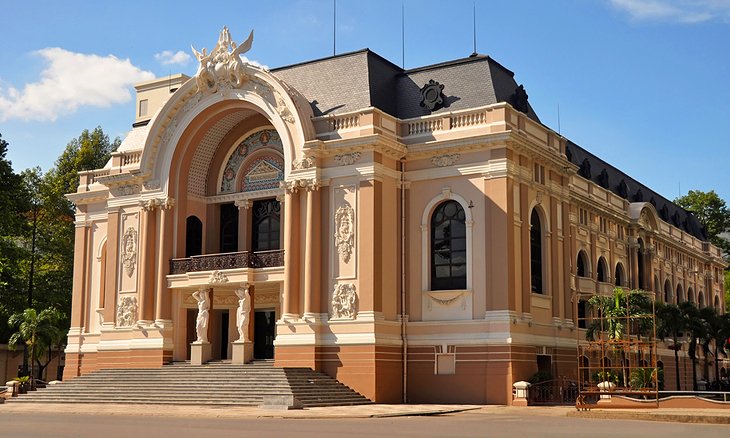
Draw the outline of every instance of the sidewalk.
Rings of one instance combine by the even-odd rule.
[[[730,410],[722,409],[596,409],[589,411],[578,411],[572,406],[544,407],[518,407],[495,405],[442,405],[422,404],[394,405],[380,404],[353,406],[319,407],[284,411],[242,406],[206,406],[202,405],[186,406],[162,405],[96,404],[8,403],[0,405],[0,412],[9,413],[28,413],[41,414],[45,412],[92,415],[117,415],[183,417],[193,416],[212,418],[281,418],[304,419],[371,418],[436,415],[477,415],[487,417],[495,415],[528,416],[544,416],[607,419],[621,419],[670,422],[715,424],[730,424]]]

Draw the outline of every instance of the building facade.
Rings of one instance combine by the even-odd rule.
[[[274,359],[276,366],[311,367],[335,377],[376,402],[418,402],[510,403],[513,383],[546,368],[556,375],[576,376],[577,305],[572,298],[576,291],[610,293],[615,285],[656,291],[658,301],[691,301],[723,310],[722,255],[707,239],[695,217],[542,124],[509,70],[484,55],[405,71],[367,49],[269,71],[240,61],[251,40],[236,47],[225,28],[213,51],[196,53],[201,66],[194,78],[178,75],[137,85],[137,115],[132,129],[105,168],[81,173],[79,191],[68,196],[77,207],[72,324],[66,350],[65,379],[108,367],[157,367],[175,361]],[[662,347],[661,356],[671,357],[674,353]],[[665,359],[667,374],[674,362]]]

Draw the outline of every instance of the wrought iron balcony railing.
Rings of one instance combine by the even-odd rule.
[[[271,251],[250,252],[246,251],[230,253],[208,254],[170,260],[170,274],[182,274],[188,272],[194,272],[220,270],[243,268],[258,268],[279,267],[283,266],[284,255],[284,250],[269,250]]]

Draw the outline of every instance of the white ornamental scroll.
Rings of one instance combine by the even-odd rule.
[[[354,248],[354,211],[348,203],[344,205],[340,206],[335,213],[335,244],[338,252],[345,263],[349,263],[350,258]]]

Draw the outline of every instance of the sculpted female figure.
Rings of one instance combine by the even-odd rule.
[[[198,313],[196,321],[196,332],[197,338],[196,342],[201,342],[208,343],[207,332],[209,317],[210,301],[209,294],[209,290],[205,289],[203,290],[199,290],[193,293],[193,297],[198,301]]]
[[[249,292],[249,286],[244,286],[246,287],[236,289],[235,292],[239,299],[238,303],[236,323],[239,335],[239,341],[249,341],[248,329],[251,309],[251,300]]]

